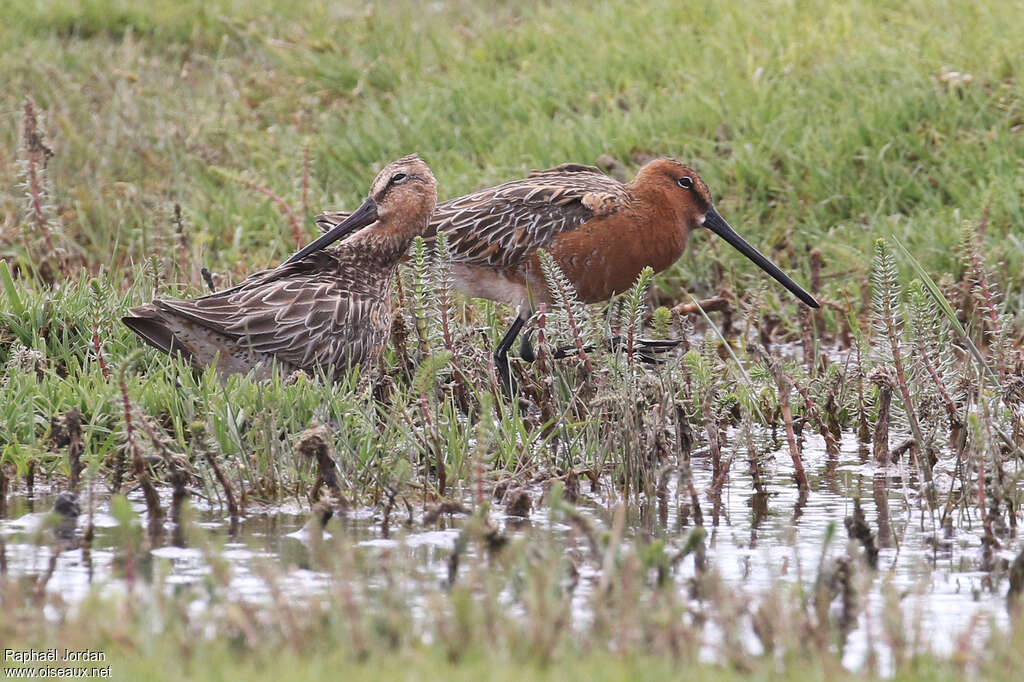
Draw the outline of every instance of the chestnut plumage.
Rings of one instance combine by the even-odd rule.
[[[535,304],[553,300],[542,274],[537,249],[546,249],[573,284],[583,302],[598,302],[629,288],[646,265],[658,272],[669,267],[684,253],[691,230],[707,227],[734,246],[809,306],[818,307],[817,301],[734,231],[715,209],[710,192],[695,170],[673,159],[658,158],[643,166],[630,183],[621,182],[588,165],[566,164],[438,204],[424,238],[430,240],[440,231],[446,232],[456,286],[467,295],[504,302],[517,307],[519,315],[495,351],[495,359],[503,378],[508,379],[507,352]],[[325,213],[316,219],[323,229],[334,229],[349,213]]]

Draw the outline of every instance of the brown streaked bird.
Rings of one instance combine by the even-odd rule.
[[[536,250],[546,249],[575,287],[582,302],[599,302],[628,289],[646,265],[659,272],[671,266],[685,251],[690,231],[704,226],[731,244],[809,306],[818,307],[816,300],[738,234],[715,209],[709,189],[693,169],[671,158],[658,158],[644,165],[630,183],[623,183],[588,165],[566,164],[438,204],[424,238],[431,239],[439,230],[447,233],[456,287],[467,295],[503,302],[518,308],[518,316],[495,349],[495,363],[504,382],[510,382],[507,353],[536,303],[552,303]],[[331,229],[349,214],[327,212],[316,219],[322,228]],[[526,337],[521,352],[527,360],[533,356]]]
[[[147,342],[164,352],[180,354],[199,370],[215,363],[221,376],[256,371],[256,376],[265,377],[276,362],[287,372],[301,370],[340,379],[352,365],[368,365],[378,359],[390,332],[392,315],[390,295],[395,270],[414,237],[425,231],[436,200],[436,181],[427,164],[414,154],[390,163],[375,178],[368,198],[359,208],[331,230],[275,268],[255,273],[233,288],[197,299],[157,301],[130,310],[123,322]],[[350,234],[349,238],[334,248],[324,248]]]

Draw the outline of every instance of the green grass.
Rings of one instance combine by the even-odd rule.
[[[810,246],[822,248],[829,269],[865,268],[872,238],[895,233],[936,273],[954,269],[957,225],[989,211],[993,258],[1006,261],[1017,306],[1024,260],[1010,234],[1021,222],[1024,95],[1015,7],[1006,3],[789,3],[653,2],[640,7],[600,3],[504,5],[390,3],[386,10],[321,4],[151,3],[94,2],[33,4],[7,10],[0,65],[9,76],[1,104],[8,117],[2,143],[15,150],[21,98],[31,94],[44,112],[57,151],[50,170],[66,232],[92,267],[144,260],[172,244],[169,205],[179,201],[193,225],[201,263],[238,274],[278,259],[292,248],[284,222],[263,198],[213,172],[214,165],[248,173],[295,203],[304,147],[309,144],[313,173],[310,210],[359,201],[377,165],[416,149],[434,166],[445,197],[568,160],[591,163],[603,152],[628,161],[633,151],[672,155],[699,165],[727,218],[765,248],[784,246],[782,265],[801,273]],[[703,290],[709,274],[707,248],[700,241],[666,280]],[[14,210],[22,198],[8,154],[7,189],[0,199],[19,252]],[[939,82],[945,68],[972,74],[972,82],[960,88]]]
[[[820,248],[824,256],[824,295],[831,300],[858,299],[875,238],[895,234],[933,275],[961,275],[956,251],[962,221],[977,221],[989,210],[985,253],[1000,266],[1008,313],[1021,311],[1024,256],[1020,233],[1024,187],[1024,89],[1015,8],[1006,3],[794,3],[652,2],[638,6],[601,3],[388,4],[387,9],[329,3],[140,3],[86,1],[17,3],[2,10],[0,68],[8,77],[0,102],[7,123],[0,131],[1,256],[27,265],[47,255],[26,212],[16,164],[23,98],[34,97],[55,156],[49,164],[57,247],[101,279],[111,296],[94,310],[114,361],[137,344],[116,322],[122,307],[160,296],[190,295],[202,290],[197,268],[207,265],[222,283],[278,261],[294,247],[288,224],[266,198],[217,171],[246,174],[299,207],[304,148],[309,148],[311,170],[308,211],[358,203],[378,165],[415,149],[433,164],[444,198],[565,161],[592,163],[603,152],[630,162],[632,151],[672,155],[699,165],[727,218],[804,283],[808,280],[808,249]],[[659,277],[660,300],[673,303],[726,286],[737,291],[765,286],[768,307],[792,320],[793,301],[729,248],[701,235],[677,266]],[[19,315],[17,337],[27,346],[47,345],[49,356],[81,355],[92,326],[82,293],[47,294],[22,277],[18,294],[34,312],[30,325]],[[183,208],[187,244],[180,259],[172,206]],[[946,67],[972,75],[962,88],[939,82]],[[0,334],[0,359],[7,358],[10,331]],[[61,338],[39,335],[51,318]],[[712,263],[725,263],[727,280],[718,282]],[[495,319],[489,309],[473,316]]]

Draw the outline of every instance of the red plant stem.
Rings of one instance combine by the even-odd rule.
[[[546,364],[546,321],[547,303],[541,303],[538,305],[536,326],[537,332],[537,358],[538,366],[541,372],[545,374]]]
[[[796,440],[793,425],[791,409],[788,402],[781,402],[781,410],[784,422],[788,445],[794,467],[799,489],[802,491],[809,491],[809,486],[803,466]]]
[[[779,362],[765,355],[766,362],[777,383],[780,410],[784,423],[788,446],[793,462],[796,477],[801,494],[810,491],[794,432],[792,414],[789,399],[793,384]]]
[[[987,531],[990,527],[988,516],[986,512],[985,471],[984,458],[981,454],[978,459],[978,501],[979,511],[983,524]]]
[[[229,482],[213,456],[210,452],[205,452],[206,459],[211,466],[215,476],[222,487],[224,491],[230,517],[235,520],[239,515],[239,509],[232,489]]]
[[[443,340],[445,347],[451,354],[451,362],[453,369],[457,369],[457,364],[455,350],[450,326],[449,315],[450,300],[449,299],[449,289],[445,280],[438,282],[438,303],[440,311]]]
[[[584,365],[588,373],[593,374],[594,370],[586,353],[580,331],[574,314],[571,306],[565,306],[567,317],[577,349],[579,357],[583,360]],[[569,297],[562,283],[556,276],[553,280],[558,290],[559,298],[564,301],[568,301]]]
[[[989,210],[987,206],[978,228],[978,242],[972,243],[968,249],[969,257],[976,286],[983,302],[985,311],[991,325],[991,333],[993,337],[998,333],[1000,325],[999,320],[998,307],[995,302],[994,297],[987,281],[980,252],[981,248],[981,242],[988,219]],[[1001,384],[1005,378],[1005,369],[1001,361],[997,367]]]
[[[633,320],[628,320],[627,347],[627,365],[632,368],[634,364],[634,329]]]
[[[425,317],[425,309],[420,305],[423,301],[422,294],[425,288],[424,278],[418,268],[414,268],[413,289],[409,297],[409,308],[411,316],[414,321],[417,338],[417,347],[421,357],[426,357],[428,353],[427,324]],[[398,291],[401,300],[403,294],[400,277]]]
[[[911,398],[905,374],[901,355],[899,351],[899,344],[894,338],[890,336],[893,356],[893,363],[896,371],[897,381],[908,419],[915,442],[914,446],[919,455],[924,453],[921,449],[924,445],[922,434]],[[932,479],[931,467],[926,460],[921,458],[921,467],[926,481],[930,483]]]
[[[303,173],[302,180],[302,213],[303,217],[309,216],[308,205],[308,191],[310,171],[310,155],[308,141],[304,147]]]
[[[985,309],[991,323],[994,331],[998,328],[998,314],[996,305],[986,279],[983,273],[982,264],[976,249],[972,249],[971,259],[975,277],[975,281],[983,300]]]
[[[899,329],[894,325],[892,315],[885,315],[886,335],[889,341],[893,364],[896,372],[897,382],[914,441],[914,449],[919,455],[923,454],[924,441],[907,383],[900,347],[900,336]],[[918,461],[926,482],[931,483],[932,479],[932,469],[924,457]]]
[[[37,161],[35,154],[30,153],[28,161],[28,183],[31,200],[32,212],[37,226],[43,237],[47,252],[57,258],[57,264],[64,277],[68,275],[64,261],[57,254],[42,206],[42,192],[37,175],[36,165]]]
[[[158,534],[162,524],[163,512],[160,506],[158,493],[153,485],[140,452],[137,446],[131,413],[131,403],[124,375],[123,367],[119,377],[119,381],[123,402],[126,427],[126,436],[133,460],[133,466],[136,477],[143,491],[147,509],[150,535]]]
[[[857,360],[857,368],[858,410],[858,437],[865,441],[868,435],[868,425],[866,416],[866,412],[864,390],[864,373],[861,355],[861,350],[860,343],[856,344]]]
[[[690,471],[689,463],[685,464],[687,472],[687,486],[690,497],[692,510],[694,515],[694,525],[703,527],[703,516],[698,493],[695,486],[692,474]]]
[[[188,239],[184,227],[180,203],[174,203],[174,220],[177,238],[178,248],[179,268],[180,272],[184,273],[188,264],[187,249],[187,243]],[[195,270],[193,266],[192,271],[194,281]]]
[[[706,400],[702,411],[704,419],[706,431],[708,436],[708,443],[713,465],[713,485],[717,488],[723,481],[720,480],[721,472],[721,456],[718,430],[718,426],[714,419],[710,404],[710,397]]]
[[[300,223],[291,206],[282,198],[268,188],[250,180],[243,178],[239,178],[242,183],[267,197],[276,204],[289,221],[292,227],[293,237],[297,247],[301,247],[305,240],[302,231]]]
[[[941,379],[941,371],[934,364],[923,343],[919,343],[918,351],[921,361],[933,382],[941,398],[950,420],[951,427],[960,423],[955,404],[952,398],[949,394]]]
[[[31,200],[32,212],[37,226],[42,233],[47,243],[48,247],[52,247],[49,231],[46,222],[41,199],[42,191],[39,185],[36,166],[37,162],[35,154],[30,154],[28,160],[28,186]]]
[[[883,381],[879,386],[879,391],[877,405],[878,412],[872,441],[873,447],[873,453],[878,464],[883,466],[888,464],[890,458],[889,441],[889,427],[892,393],[892,385],[887,381]]]
[[[95,353],[105,381],[110,381],[110,373],[100,346],[100,341],[98,333],[98,324],[94,320],[92,339]]]
[[[994,302],[992,294],[988,286],[987,281],[982,273],[981,264],[976,254],[972,254],[972,265],[975,272],[976,282],[985,304],[985,308],[993,327],[997,327],[998,323],[998,317],[997,308]]]
[[[443,498],[446,490],[446,470],[444,465],[442,448],[440,446],[440,439],[436,433],[434,425],[430,416],[428,400],[426,393],[421,392],[419,396],[420,405],[424,418],[424,430],[429,437],[429,442],[432,442],[435,453],[438,484],[439,497]]]
[[[764,488],[760,473],[760,469],[754,444],[751,428],[744,428],[746,444],[748,451],[751,477],[756,493],[764,493]]]
[[[809,310],[806,306],[799,306],[798,311],[798,320],[799,324],[804,365],[813,377],[816,373],[816,365],[814,354],[814,344],[811,320]]]
[[[179,247],[178,251],[179,261],[179,268],[181,272],[185,272],[188,259],[184,241],[183,239],[179,241]]]
[[[137,458],[141,459],[136,444],[133,423],[131,415],[131,405],[127,386],[122,373],[119,379],[119,384],[123,400],[124,418],[126,426],[126,437],[128,445],[134,459]]]
[[[65,262],[57,253],[48,227],[43,205],[43,189],[40,182],[38,166],[41,155],[44,169],[47,159],[54,154],[43,142],[42,138],[37,129],[37,125],[34,102],[29,96],[24,103],[24,123],[23,136],[25,144],[27,159],[27,176],[26,181],[28,186],[33,217],[39,230],[42,234],[48,254],[57,258],[59,269],[66,279],[68,275]]]
[[[820,432],[826,443],[826,449],[829,454],[839,454],[839,448],[834,436],[829,429],[825,419],[808,393],[805,386],[794,377],[787,373],[783,370],[785,376],[799,392],[804,402],[806,409],[808,415],[820,424]]]
[[[466,392],[461,371],[457,359],[457,355],[451,331],[450,318],[450,290],[446,278],[440,278],[443,280],[438,283],[438,302],[440,310],[444,345],[450,356],[450,363],[453,373],[455,385],[455,396],[461,407],[468,408],[468,403],[466,399]]]

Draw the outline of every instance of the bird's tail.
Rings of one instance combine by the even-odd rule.
[[[131,315],[122,317],[122,322],[146,342],[157,349],[169,354],[177,353],[191,363],[195,364],[193,356],[182,343],[177,340],[174,334],[161,318],[159,311],[152,304],[131,309]]]

